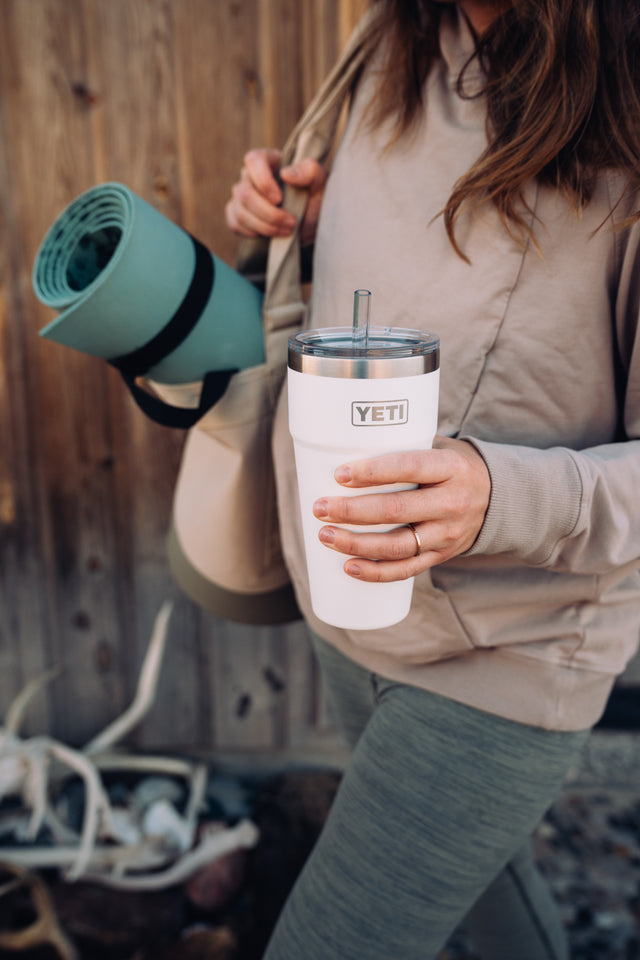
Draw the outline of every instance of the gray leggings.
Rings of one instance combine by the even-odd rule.
[[[588,730],[575,733],[551,732],[502,719],[419,689],[385,680],[358,667],[320,639],[313,638],[336,714],[353,752],[324,829],[283,910],[265,954],[265,960],[433,960],[465,915],[474,944],[484,960],[563,960],[568,956],[563,930],[549,892],[536,869],[530,851],[530,835],[555,796],[588,737]]]

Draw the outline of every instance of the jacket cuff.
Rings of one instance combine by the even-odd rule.
[[[544,564],[552,558],[560,542],[574,531],[580,515],[583,495],[582,480],[576,463],[568,449],[558,447],[544,450],[523,446],[502,444],[478,440],[472,437],[460,437],[473,444],[485,461],[491,477],[491,492],[489,505],[482,528],[474,544],[465,555],[492,554],[508,554],[530,564]]]

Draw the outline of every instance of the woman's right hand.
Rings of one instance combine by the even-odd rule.
[[[314,240],[328,172],[320,163],[309,158],[280,169],[281,155],[277,149],[259,148],[250,151],[245,155],[240,178],[232,187],[231,196],[225,207],[226,220],[230,229],[241,236],[254,238],[260,236],[274,237],[290,235],[295,226],[295,218],[280,206],[283,196],[276,174],[284,182],[309,190],[309,198],[301,229],[301,244],[308,244]]]

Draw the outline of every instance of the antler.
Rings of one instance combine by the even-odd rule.
[[[36,920],[27,927],[17,931],[0,931],[0,950],[23,951],[39,946],[48,944],[54,948],[61,960],[79,960],[77,951],[60,926],[57,919],[46,885],[37,875],[14,864],[2,863],[0,869],[16,878],[0,887],[0,898],[23,886],[28,888],[36,915]]]

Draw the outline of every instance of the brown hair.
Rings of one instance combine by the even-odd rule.
[[[476,53],[486,78],[488,148],[454,187],[443,212],[449,239],[460,254],[454,235],[455,221],[461,210],[487,200],[495,204],[508,231],[522,239],[531,232],[518,208],[525,184],[534,178],[569,195],[579,211],[591,200],[597,171],[610,166],[628,174],[628,189],[637,191],[640,180],[640,0],[513,0],[476,41]],[[433,0],[374,0],[379,12],[374,30],[375,40],[386,37],[386,66],[371,108],[371,120],[375,126],[390,117],[396,117],[395,140],[408,130],[421,109],[425,79],[438,54],[438,25],[448,6]],[[458,81],[459,95],[465,96],[465,70]]]

